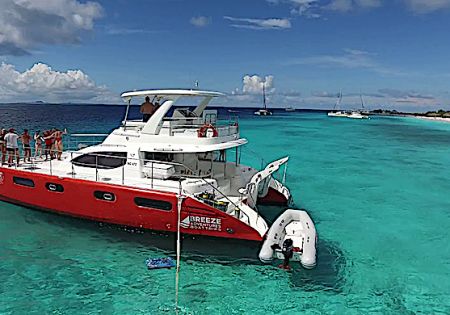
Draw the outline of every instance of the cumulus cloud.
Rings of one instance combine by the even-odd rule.
[[[433,12],[438,10],[450,8],[450,0],[404,0],[407,6],[414,12],[418,14],[424,14]]]
[[[291,23],[289,19],[285,18],[271,18],[265,19],[243,18],[237,18],[228,16],[224,16],[224,20],[225,19],[232,22],[231,26],[237,28],[242,28],[258,30],[280,30],[287,29],[291,28]]]
[[[10,64],[2,63],[0,66],[0,101],[5,102],[31,101],[40,100],[51,102],[98,102],[113,103],[118,101],[117,95],[115,95],[104,86],[96,84],[90,77],[80,70],[69,70],[65,72],[56,71],[46,64],[38,63],[23,72],[16,70],[14,66]]]
[[[192,17],[190,20],[190,24],[191,24],[197,27],[204,27],[210,24],[211,24],[212,18],[210,17],[202,16],[198,16],[196,17]]]
[[[82,33],[93,29],[95,20],[102,15],[102,7],[96,2],[87,2],[83,3],[77,0],[2,0],[0,3],[0,55],[20,55],[29,54],[31,50],[38,47],[43,44],[71,44],[80,42],[80,37]]]
[[[265,76],[265,78],[263,78],[257,75],[250,76],[246,74],[243,78],[243,87],[242,89],[243,93],[254,94],[258,94],[262,93],[263,87],[264,86],[266,90],[266,92],[270,93],[274,91],[274,77],[271,75]]]

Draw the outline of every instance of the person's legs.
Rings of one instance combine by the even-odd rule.
[[[9,166],[12,165],[13,160],[13,156],[14,152],[13,149],[11,149],[7,148],[8,158],[8,164]]]
[[[14,152],[16,157],[17,166],[19,165],[20,157],[20,153],[18,148],[16,148]]]
[[[63,152],[63,146],[62,141],[57,141],[55,144],[55,148],[57,151],[57,159],[60,160],[61,160],[62,150]]]

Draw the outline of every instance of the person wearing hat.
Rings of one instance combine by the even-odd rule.
[[[10,167],[13,163],[13,159],[15,155],[16,158],[17,164],[18,167],[20,158],[18,146],[18,140],[19,136],[15,133],[15,129],[11,128],[7,134],[5,135],[4,139],[6,143],[6,150],[8,154],[8,164]]]

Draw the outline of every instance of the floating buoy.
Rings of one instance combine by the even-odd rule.
[[[176,266],[175,262],[172,258],[168,257],[166,258],[162,258],[148,259],[146,260],[146,264],[148,269],[162,269],[166,268],[169,269]]]

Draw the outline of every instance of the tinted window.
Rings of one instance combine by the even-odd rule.
[[[172,203],[166,201],[150,199],[147,198],[137,197],[134,200],[136,205],[143,207],[156,209],[160,210],[169,211],[172,209]]]
[[[46,187],[49,191],[56,192],[62,192],[64,191],[64,187],[62,185],[54,183],[46,183]]]
[[[115,194],[109,192],[103,191],[95,191],[94,194],[95,198],[101,200],[110,201],[112,202],[116,200]]]
[[[30,187],[35,187],[34,181],[30,179],[19,177],[13,177],[13,182],[18,185]]]
[[[173,154],[171,153],[152,152],[144,152],[144,158],[145,160],[156,161],[162,161],[169,162],[173,161]]]
[[[94,153],[90,153],[77,157],[72,160],[72,163],[77,166],[89,167],[94,168],[97,166],[98,169],[111,169],[123,166],[126,164],[126,160],[127,154],[126,152],[98,152]]]

